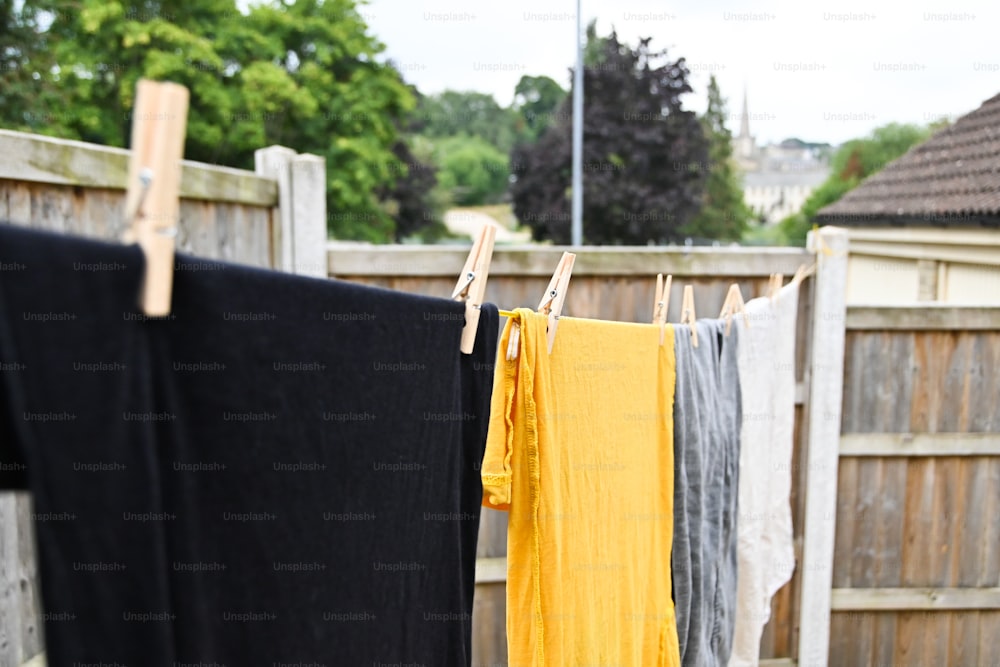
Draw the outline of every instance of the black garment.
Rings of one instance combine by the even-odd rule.
[[[138,249],[0,225],[0,481],[13,488],[27,483],[34,496],[49,666],[97,662],[143,667],[217,663],[233,667],[295,663],[335,666],[386,664],[469,665],[475,554],[481,499],[479,468],[484,449],[499,318],[495,306],[483,306],[474,355],[458,352],[465,307],[456,302],[177,256],[172,314],[163,320],[144,319],[135,306],[144,260]]]

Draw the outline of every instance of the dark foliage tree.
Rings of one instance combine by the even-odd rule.
[[[418,158],[405,140],[401,139],[394,144],[392,151],[395,158],[389,169],[396,175],[394,183],[390,186],[382,186],[377,192],[378,197],[387,213],[395,223],[391,240],[397,242],[415,234],[438,236],[444,231],[439,221],[440,212],[435,210],[430,194],[437,184],[434,165]]]
[[[695,114],[683,108],[681,96],[692,91],[684,59],[670,60],[665,51],[651,51],[649,38],[641,40],[635,50],[619,42],[614,32],[607,38],[591,36],[584,76],[584,123],[583,224],[586,244],[633,244],[664,243],[681,239],[680,228],[692,220],[701,207],[709,145]],[[515,215],[532,230],[533,237],[566,244],[570,241],[571,175],[571,94],[563,103],[556,123],[534,144],[514,148],[511,164],[516,180],[512,187]]]

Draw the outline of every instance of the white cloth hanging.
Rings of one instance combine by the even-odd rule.
[[[737,548],[738,569],[735,634],[729,667],[757,667],[762,631],[770,616],[771,598],[790,579],[795,566],[790,502],[794,416],[796,325],[799,285],[794,282],[781,289],[774,298],[756,298],[745,304],[749,326],[741,328],[738,361],[743,400],[738,498],[739,506]]]

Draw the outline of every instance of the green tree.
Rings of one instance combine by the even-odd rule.
[[[752,213],[744,202],[743,193],[732,157],[732,136],[725,123],[727,114],[725,101],[721,95],[716,79],[713,74],[709,80],[707,109],[701,120],[703,130],[709,141],[709,163],[702,208],[692,221],[683,227],[681,231],[692,236],[727,241],[738,241],[748,226]]]
[[[661,243],[682,238],[681,230],[700,209],[706,173],[699,167],[708,161],[708,144],[695,114],[683,108],[682,95],[691,92],[685,59],[669,60],[666,51],[653,51],[645,38],[634,49],[619,42],[616,33],[601,39],[592,30],[587,52],[599,54],[587,61],[583,75],[585,90],[584,126],[583,221],[585,242],[597,244],[634,244]],[[536,143],[516,148],[512,156],[515,179],[511,189],[516,217],[532,229],[533,237],[567,244],[570,239],[571,173],[571,121],[568,98],[563,103],[555,125],[549,128]]]
[[[414,122],[415,130],[429,138],[442,138],[463,135],[480,138],[505,154],[509,153],[516,141],[518,134],[519,114],[512,109],[501,107],[491,95],[477,92],[465,92],[448,90],[439,94],[421,97]]]
[[[466,206],[497,202],[506,190],[510,172],[507,156],[481,138],[461,135],[440,140],[435,143],[436,161],[440,168],[439,177],[442,187],[449,191],[455,204]]]
[[[546,76],[525,76],[521,77],[515,89],[515,107],[522,117],[525,129],[525,139],[529,141],[535,141],[554,123],[558,109],[566,98],[566,91],[554,80]]]
[[[50,42],[39,24],[45,20],[45,13],[41,8],[15,0],[0,0],[0,124],[9,129],[27,132],[40,133],[46,130],[67,134],[65,123],[68,118],[64,98],[52,83],[50,73],[55,65]]]
[[[377,61],[385,47],[369,34],[353,0],[305,0],[293,3],[265,0],[241,13],[234,0],[203,0],[193,4],[174,0],[151,3],[141,0],[25,0],[19,12],[0,5],[5,35],[30,33],[46,49],[1,49],[6,57],[21,58],[19,87],[3,86],[0,122],[7,126],[115,146],[126,146],[130,136],[130,117],[136,81],[141,77],[180,82],[191,91],[185,158],[252,169],[254,150],[275,143],[326,157],[328,169],[327,207],[330,212],[330,230],[339,237],[383,241],[394,239],[397,222],[377,195],[387,195],[404,173],[394,168],[399,128],[406,113],[415,107],[414,97],[395,68]],[[43,105],[61,121],[25,129],[23,107]],[[43,14],[52,19],[44,26],[35,18]],[[30,71],[33,84],[26,84],[22,71]]]
[[[848,141],[837,149],[831,160],[831,175],[807,199],[799,212],[783,219],[779,224],[782,233],[789,243],[799,245],[804,244],[812,219],[821,208],[833,203],[869,176],[879,171],[906,152],[912,147],[926,140],[931,134],[932,129],[909,124],[891,123],[875,129],[869,137]]]

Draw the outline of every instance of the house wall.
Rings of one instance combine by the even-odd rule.
[[[941,228],[851,228],[849,232],[850,250],[848,269],[847,301],[849,305],[873,304],[888,305],[903,305],[921,302],[967,305],[994,305],[1000,303],[1000,230]]]
[[[772,224],[800,210],[802,206],[816,187],[812,185],[794,184],[786,185],[750,185],[744,186],[744,200],[749,207],[756,212],[764,214],[768,223]]]

